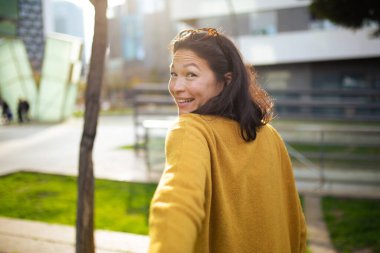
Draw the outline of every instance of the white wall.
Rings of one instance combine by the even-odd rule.
[[[232,6],[233,12],[238,13],[243,13],[254,12],[278,9],[305,6],[309,5],[311,1],[309,0],[301,0],[303,1],[295,0],[171,0],[170,3],[171,14],[171,18],[175,20],[209,17],[214,16],[227,15],[231,13],[231,4]]]
[[[284,63],[303,62],[329,60],[349,59],[375,57],[380,57],[380,38],[372,38],[370,35],[372,30],[364,30],[354,31],[343,29],[339,29],[320,31],[309,31],[282,33],[277,35],[269,36],[243,36],[239,38],[239,46],[241,51],[244,56],[246,61],[256,65],[266,65]]]

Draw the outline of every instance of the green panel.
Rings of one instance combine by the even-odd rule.
[[[5,39],[0,42],[0,87],[2,95],[9,105],[14,115],[16,114],[18,101],[19,98],[27,99],[30,105],[31,117],[33,117],[35,109],[37,89],[32,73],[31,67],[29,63],[24,45],[21,40],[11,39]]]
[[[32,67],[30,64],[28,59],[24,59],[26,63],[27,64],[20,64],[18,69],[19,73],[23,76],[33,76]],[[26,52],[25,53],[26,55]]]
[[[66,101],[65,104],[64,109],[64,113],[65,117],[67,117],[71,116],[74,110],[77,94],[78,84],[80,80],[82,63],[79,61],[75,62],[77,63],[72,64],[71,78],[70,76],[71,81],[67,89]]]
[[[15,37],[17,33],[17,27],[15,23],[7,21],[4,21],[0,22],[0,38],[1,36],[8,37]]]
[[[9,40],[2,40],[4,41],[0,41],[0,84],[6,82],[6,81],[15,77],[16,73],[14,65],[15,63],[12,57],[12,53],[11,46]],[[9,72],[12,71],[12,73]]]
[[[59,121],[63,120],[63,115],[62,110],[64,102],[65,92],[65,85],[63,82],[51,80],[42,80],[40,85],[40,89],[38,105],[38,119],[44,121]]]
[[[72,114],[73,113],[77,95],[77,85],[73,83],[72,83],[68,86],[67,90],[66,99],[64,107],[64,116],[66,117],[70,117]]]
[[[3,84],[1,88],[1,92],[4,99],[9,105],[10,108],[14,116],[17,112],[17,107],[18,99],[24,96],[21,88],[21,83],[19,79],[15,79],[15,81],[11,83]]]
[[[72,48],[70,41],[56,39],[54,38],[48,38],[46,42],[45,52],[45,56],[49,57],[48,58],[57,60],[64,61],[64,63],[69,62],[72,60],[70,59],[71,53],[71,46]]]
[[[71,83],[75,83],[78,84],[80,80],[81,74],[82,65],[81,61],[76,61],[78,62],[73,63],[72,68],[70,80]]]
[[[14,79],[18,79],[19,78],[19,74],[17,70],[17,66],[15,61],[12,57],[8,62],[8,63],[3,62],[1,65],[0,70],[0,82],[6,84],[6,83],[14,81]],[[1,56],[1,52],[0,54]]]
[[[44,60],[42,71],[42,76],[51,79],[58,79],[64,82],[68,82],[70,67],[70,51],[71,47],[70,42],[65,41],[61,41],[54,39],[49,38],[46,43],[45,51]]]
[[[48,37],[46,43],[39,95],[38,112],[38,118],[42,121],[59,121],[63,120],[71,115],[75,104],[77,93],[77,85],[79,80],[78,76],[78,66],[79,68],[79,77],[80,75],[80,63],[72,64],[79,61],[81,56],[81,42],[77,39],[66,37]],[[75,80],[77,82],[71,82],[71,80]]]
[[[17,59],[19,59],[22,63],[23,64],[19,64],[19,70],[18,68],[19,73],[23,75],[24,76],[33,76],[32,68],[29,61],[25,47],[24,48],[23,43],[21,40],[17,40],[15,44],[13,44],[14,53]]]
[[[17,33],[17,26],[16,21],[17,23],[18,13],[17,0],[0,0],[0,20],[2,20],[0,23],[0,38],[1,36],[10,37],[15,37]]]
[[[72,46],[71,56],[70,58],[71,62],[74,62],[81,58],[82,48],[82,42],[80,41],[73,41]]]
[[[1,55],[0,62],[6,61],[13,57],[10,51],[10,41],[12,40],[6,39],[1,40],[0,38],[0,47]]]
[[[17,19],[18,17],[18,9],[17,4],[18,6],[18,1],[16,0],[0,0],[0,17],[10,19]]]
[[[26,96],[30,106],[30,117],[34,119],[35,117],[36,119],[37,105],[37,92],[36,85],[34,79],[28,78],[30,79],[25,79],[23,83],[24,87],[24,93],[28,95]]]
[[[63,82],[67,82],[69,81],[70,67],[69,62],[65,61],[61,61],[57,59],[50,59],[45,57],[43,66],[42,75],[43,78],[59,80]]]

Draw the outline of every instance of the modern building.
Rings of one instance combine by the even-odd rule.
[[[169,10],[169,0],[126,0],[121,4],[108,7],[108,24],[109,52],[106,67],[104,91],[103,92],[104,99],[109,101],[111,106],[120,107],[124,107],[133,94],[131,88],[142,83],[151,82],[157,83],[166,82],[168,76],[168,69],[170,57],[168,53],[168,44],[176,32],[175,27],[170,17]]]
[[[78,86],[81,76],[82,62],[83,26],[82,9],[77,7],[78,3],[60,0],[37,0],[33,1],[23,0],[0,1],[0,7],[5,7],[6,11],[0,11],[0,96],[9,106],[14,116],[18,114],[18,106],[22,100],[26,100],[30,106],[30,116],[32,120],[56,122],[63,120],[71,116],[76,102]]]
[[[43,55],[44,43],[43,23],[42,14],[42,6],[41,1],[15,0],[0,0],[0,38],[14,38],[16,37],[22,40],[27,50],[27,55],[33,70],[39,72],[41,68]]]
[[[177,0],[170,2],[170,8],[171,18],[177,22],[179,28],[188,27],[217,27],[231,35],[239,47],[247,63],[252,64],[255,68],[258,74],[260,84],[270,90],[274,90],[273,96],[278,100],[277,112],[280,116],[343,119],[370,120],[380,120],[380,37],[375,38],[371,36],[372,28],[368,27],[355,31],[349,30],[335,25],[325,20],[318,20],[309,12],[310,0],[269,0],[265,1],[253,0]]]
[[[169,5],[170,1],[166,0],[125,0],[124,4],[109,8],[109,35],[110,47],[109,60],[110,68],[121,68],[125,69],[123,76],[126,80],[141,79],[147,81],[146,79],[154,79],[155,74],[160,78],[164,71],[166,73],[169,60],[168,49],[168,43],[175,33],[175,28],[170,17],[169,10]]]

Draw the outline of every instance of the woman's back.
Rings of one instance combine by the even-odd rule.
[[[152,239],[151,252],[230,252],[304,252],[306,228],[295,185],[290,161],[282,140],[274,129],[268,125],[260,128],[255,141],[247,142],[241,138],[239,124],[232,120],[214,116],[204,116],[193,114],[188,114],[180,117],[179,121],[169,134],[167,141],[167,154],[174,154],[167,156],[167,167],[152,204],[151,231]],[[166,235],[162,234],[164,225],[168,230]],[[156,229],[162,233],[156,235]],[[170,237],[172,241],[164,241]]]

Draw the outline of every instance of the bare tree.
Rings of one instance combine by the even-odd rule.
[[[76,221],[76,253],[95,253],[94,232],[94,178],[92,157],[93,145],[95,140],[98,117],[100,106],[100,95],[104,69],[105,55],[107,44],[107,21],[106,16],[107,0],[90,0],[95,9],[95,20],[94,33],[89,73],[87,79],[87,85],[85,99],[85,113],[83,133],[80,145],[79,171],[78,182],[77,220]]]

